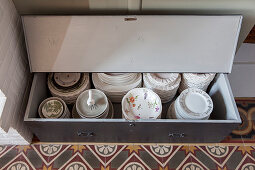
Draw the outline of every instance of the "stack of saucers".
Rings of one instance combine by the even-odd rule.
[[[74,104],[79,94],[86,90],[90,88],[90,84],[89,75],[88,73],[50,73],[48,77],[48,87],[52,95],[53,96],[58,97],[65,101],[67,105],[68,104]]]
[[[199,89],[195,88],[189,88],[185,90],[178,97],[171,105],[168,110],[167,114],[167,118],[174,119],[190,119],[205,120],[209,119],[211,113],[213,109],[213,103],[211,97],[205,92]]]
[[[141,73],[93,73],[92,76],[93,83],[96,89],[98,89],[104,92],[112,102],[121,102],[122,99],[125,94],[130,90],[134,88],[137,88],[142,86],[142,77]]]
[[[54,119],[59,118],[68,118],[70,117],[70,113],[65,103],[62,99],[55,97],[51,97],[46,99],[45,99],[40,105],[38,109],[39,116],[42,118],[50,118]]]
[[[79,117],[81,118],[98,119],[103,119],[107,118],[109,113],[112,106],[111,106],[107,97],[102,91],[95,89],[89,89],[91,90],[87,90],[81,93],[77,99],[75,106]]]
[[[108,99],[109,107],[109,112],[106,118],[107,119],[112,119],[114,116],[114,110],[112,102],[109,100]],[[82,118],[78,113],[76,109],[76,105],[74,105],[72,109],[72,118]]]
[[[215,75],[214,73],[183,73],[182,75],[182,79],[179,90],[180,93],[184,90],[188,88],[196,88],[200,89],[204,91],[207,91],[207,89],[212,80],[214,79]]]
[[[152,90],[160,96],[162,103],[166,103],[172,100],[176,94],[177,90],[179,87],[181,79],[181,77],[179,73],[144,73],[143,76],[143,86]]]

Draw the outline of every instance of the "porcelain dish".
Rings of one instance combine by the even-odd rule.
[[[41,118],[49,118],[53,119],[60,118],[68,118],[70,117],[70,113],[67,106],[66,105],[64,101],[60,98],[55,97],[51,97],[42,101],[38,109],[38,113]]]
[[[53,96],[58,97],[65,101],[66,104],[74,104],[79,94],[86,90],[90,88],[90,84],[89,75],[88,73],[49,73],[48,78],[48,87],[52,95]]]
[[[205,92],[199,89],[195,88],[190,88],[183,91],[171,105],[168,110],[167,117],[167,118],[182,119],[193,119],[204,120],[209,119],[210,116],[213,110],[213,102],[210,96]]]
[[[102,91],[95,89],[89,89],[91,90],[87,90],[81,93],[77,99],[76,104],[75,103],[77,112],[82,118],[106,118],[108,114],[109,110],[109,105],[107,97]],[[95,100],[95,104],[91,106],[88,105],[87,102],[89,98],[89,91],[93,92],[92,93],[93,100]]]
[[[108,99],[109,107],[109,111],[107,115],[106,119],[110,119],[114,118],[114,110],[112,102],[109,100]],[[72,118],[84,118],[82,117],[78,114],[78,113],[76,109],[76,105],[74,105],[72,109]]]
[[[130,90],[134,88],[137,88],[142,86],[142,74],[140,73],[92,73],[92,80],[95,87],[95,88],[100,90],[106,94],[109,99],[113,102],[118,103],[120,103],[124,95]]]
[[[160,97],[154,92],[152,90],[145,88],[136,88],[131,90],[123,97],[122,102],[122,112],[124,116],[127,120],[147,119],[154,119],[161,118],[162,106]]]
[[[143,76],[143,86],[152,90],[160,96],[162,103],[166,103],[172,100],[176,94],[177,91],[179,87],[181,79],[181,77],[179,73],[144,73]],[[162,74],[164,75],[161,75]]]
[[[182,75],[182,79],[179,90],[180,93],[184,90],[188,88],[196,88],[200,89],[204,91],[207,91],[207,89],[211,82],[214,78],[215,77],[215,73],[183,73]]]

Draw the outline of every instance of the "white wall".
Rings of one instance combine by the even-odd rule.
[[[235,57],[232,73],[228,76],[229,78],[233,93],[235,97],[255,97],[255,44],[251,44],[245,43],[243,44],[242,44]]]
[[[3,111],[0,117],[0,132],[3,136],[8,137],[10,131],[17,131],[17,135],[21,134],[27,137],[31,138],[31,134],[29,134],[23,120],[24,116],[26,103],[29,90],[28,90],[31,77],[29,70],[26,51],[25,48],[23,32],[21,23],[21,19],[16,10],[12,1],[8,0],[0,0],[0,88],[1,90],[7,98]],[[3,137],[0,138],[0,143],[3,138]]]

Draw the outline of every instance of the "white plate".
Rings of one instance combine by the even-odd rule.
[[[144,73],[147,77],[149,81],[150,80],[151,83],[156,85],[157,86],[168,86],[168,87],[173,85],[177,83],[175,82],[181,77],[179,73]],[[167,78],[162,78],[165,77]],[[163,76],[161,75],[163,74]]]
[[[213,103],[211,97],[205,92],[199,89],[194,88],[190,88],[185,90],[184,90],[177,99],[176,101],[176,105],[177,111],[183,118],[198,119],[204,119],[210,116],[211,113],[213,109]]]
[[[121,92],[125,91],[126,92],[136,87],[140,84],[141,84],[142,80],[142,77],[140,73],[139,72],[136,76],[136,78],[129,82],[125,82],[127,83],[124,85],[119,85],[119,86],[107,84],[101,81],[98,76],[98,73],[92,73],[92,78],[94,85],[96,88],[104,91],[113,92]]]
[[[69,87],[74,85],[79,81],[81,77],[81,73],[54,73],[54,79],[56,83],[60,86],[65,87]]]

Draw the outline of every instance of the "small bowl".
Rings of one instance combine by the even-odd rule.
[[[161,117],[162,107],[161,99],[160,98],[156,93],[149,89],[145,88],[136,88],[131,90],[123,97],[122,102],[122,111],[124,118],[129,119],[127,120],[147,119],[156,119]]]

